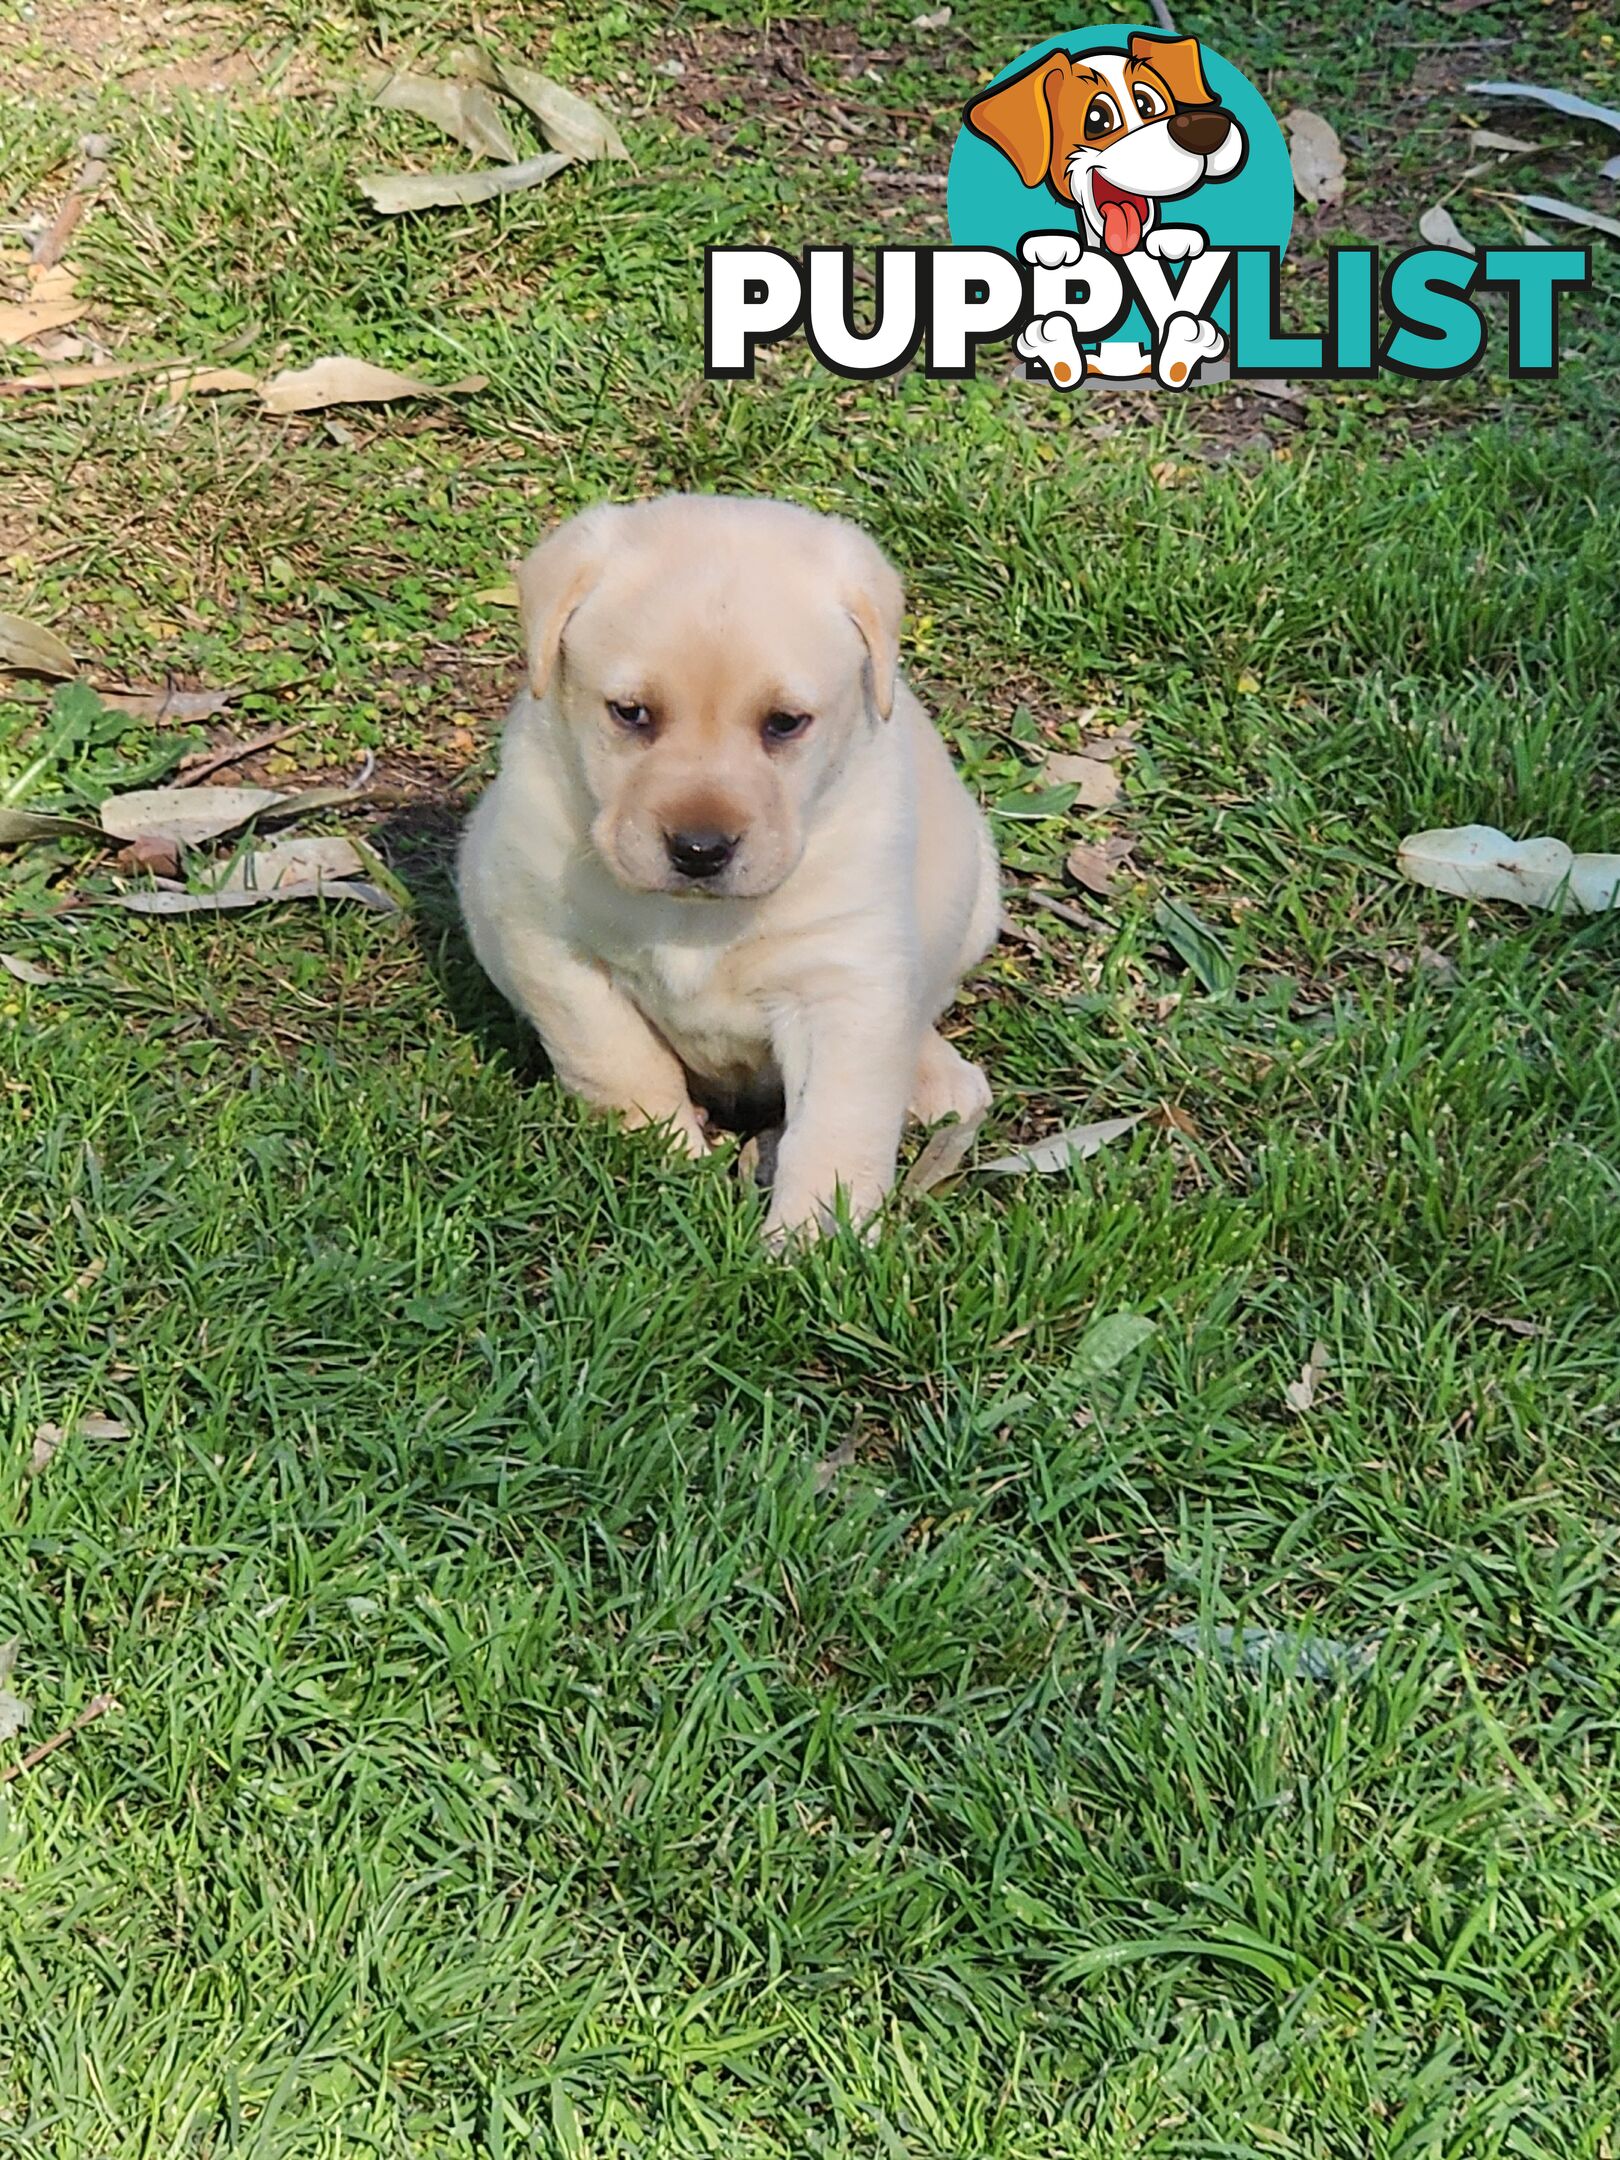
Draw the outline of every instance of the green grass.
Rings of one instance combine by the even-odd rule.
[[[60,2160],[717,2155],[733,2160],[1605,2159],[1619,2144],[1620,1720],[1620,990],[1614,930],[1417,893],[1392,872],[1403,833],[1472,819],[1613,849],[1620,491],[1608,387],[1619,345],[1612,249],[1569,317],[1559,382],[1327,385],[1296,410],[1237,391],[1061,403],[1035,384],[838,383],[786,348],[751,386],[700,382],[700,249],[710,239],[937,239],[938,193],[862,177],[940,172],[963,87],[1051,25],[998,0],[919,33],[912,0],[861,15],[880,85],[810,10],[497,9],[492,31],[615,101],[638,161],[438,220],[372,221],[351,179],[429,139],[336,89],[368,52],[430,60],[469,29],[446,0],[240,11],[281,97],[131,95],[60,71],[49,23],[0,0],[0,224],[55,201],[92,123],[116,133],[118,186],[73,247],[100,321],[130,354],[293,365],[329,349],[491,383],[463,405],[290,422],[139,388],[0,406],[0,605],[55,625],[109,681],[239,684],[239,732],[303,721],[274,770],[352,770],[364,750],[412,801],[361,827],[414,895],[399,920],[302,910],[165,926],[99,908],[109,867],[40,848],[0,861],[0,950],[48,970],[43,987],[0,976],[1,1629],[34,1718],[0,1769],[110,1690],[119,1704],[0,1792],[0,2151]],[[453,805],[480,780],[515,669],[512,615],[483,598],[541,525],[596,496],[672,486],[782,492],[867,522],[908,576],[907,661],[999,824],[1016,924],[961,1001],[961,1038],[995,1081],[995,1141],[1127,1111],[1174,1109],[1062,1179],[964,1182],[897,1215],[881,1242],[772,1263],[725,1159],[691,1170],[560,1099],[459,940],[446,874]],[[1345,223],[1302,237],[1303,262],[1368,214],[1406,228],[1461,176],[1458,111],[1562,147],[1503,180],[1607,206],[1591,132],[1467,104],[1465,80],[1525,74],[1615,101],[1616,51],[1589,10],[1432,10],[1334,8],[1307,47],[1243,7],[1187,18],[1273,95],[1323,109],[1352,155]],[[1120,810],[1030,822],[1008,815],[1083,704],[1138,731]],[[185,747],[183,736],[98,722],[64,737],[27,799],[72,808]],[[1133,872],[1086,930],[1037,906],[1075,836],[1133,835]],[[1154,918],[1164,896],[1195,907],[1237,969],[1218,993],[1181,967]],[[819,121],[757,55],[764,40],[833,94],[940,115]],[[41,703],[0,683],[0,789],[41,753]],[[1154,1321],[1147,1345],[1099,1376],[1091,1329],[1119,1311]],[[1496,181],[1453,204],[1481,241],[1514,236]],[[1309,1411],[1284,1400],[1317,1341],[1328,1369]],[[1353,1653],[1336,1680],[1310,1677],[1321,1644]],[[71,1434],[32,1471],[42,1422]]]

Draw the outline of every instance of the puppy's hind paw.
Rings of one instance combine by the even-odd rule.
[[[1016,350],[1027,360],[1038,360],[1043,363],[1050,378],[1060,389],[1072,389],[1085,377],[1086,365],[1078,345],[1071,320],[1065,313],[1055,313],[1031,322],[1016,338]]]
[[[911,1116],[927,1127],[954,1115],[963,1125],[981,1123],[993,1100],[989,1083],[983,1073],[934,1030],[929,1033],[922,1046],[912,1084],[909,1106]]]

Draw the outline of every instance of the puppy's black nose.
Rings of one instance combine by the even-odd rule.
[[[665,842],[670,861],[682,875],[695,879],[711,878],[723,870],[734,854],[738,843],[736,838],[708,827],[685,831],[665,832]]]
[[[1231,115],[1217,108],[1181,110],[1173,114],[1168,122],[1168,134],[1178,146],[1196,155],[1207,157],[1219,149],[1226,139],[1232,125]]]

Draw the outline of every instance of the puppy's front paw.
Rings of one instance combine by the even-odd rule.
[[[627,1130],[655,1127],[665,1134],[672,1148],[695,1159],[708,1155],[711,1145],[708,1131],[698,1110],[688,1102],[658,1115],[638,1106],[623,1112],[623,1124]]]
[[[1148,254],[1159,260],[1194,260],[1205,253],[1207,245],[1206,235],[1198,229],[1167,226],[1150,231],[1141,243]]]
[[[1050,379],[1061,389],[1072,389],[1084,378],[1086,370],[1070,318],[1064,313],[1054,313],[1030,323],[1016,338],[1016,349],[1025,359],[1043,361]]]
[[[1183,389],[1193,380],[1202,364],[1217,358],[1225,351],[1226,341],[1219,327],[1205,319],[1183,313],[1172,316],[1167,326],[1156,358],[1154,372],[1162,387]]]
[[[780,1170],[762,1232],[768,1248],[779,1253],[835,1234],[846,1222],[855,1227],[864,1242],[873,1243],[878,1233],[877,1216],[888,1187],[851,1189],[840,1185],[835,1188],[837,1199],[813,1185],[782,1182]]]
[[[1046,270],[1056,270],[1078,263],[1084,252],[1083,244],[1075,233],[1044,232],[1025,235],[1020,244],[1020,253],[1026,261]]]

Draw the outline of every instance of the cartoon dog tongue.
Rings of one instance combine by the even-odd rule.
[[[1099,204],[1103,221],[1104,241],[1107,250],[1121,256],[1130,254],[1136,249],[1143,229],[1143,216],[1137,200],[1114,198]]]

